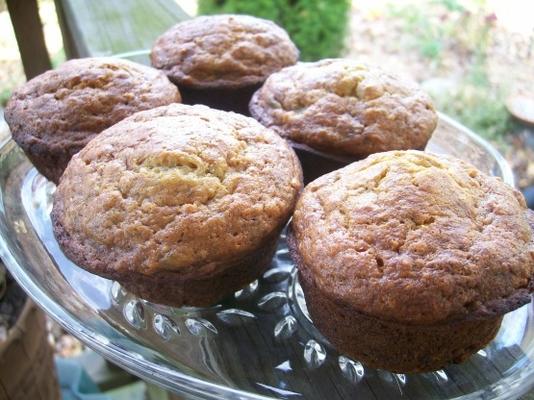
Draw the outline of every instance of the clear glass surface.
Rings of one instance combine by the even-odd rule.
[[[6,138],[0,145],[0,253],[11,273],[36,302],[65,328],[107,358],[138,376],[192,398],[263,399],[267,398],[338,399],[387,399],[516,398],[534,386],[534,333],[533,306],[529,304],[507,315],[495,340],[463,364],[449,366],[443,370],[422,374],[398,374],[372,369],[337,352],[317,331],[308,316],[302,292],[282,234],[278,249],[270,267],[260,278],[222,303],[209,308],[173,308],[149,303],[128,293],[118,284],[91,274],[73,264],[62,254],[53,235],[49,216],[54,186],[37,173],[14,142]],[[431,152],[453,155],[471,162],[484,171],[501,177],[513,185],[512,173],[504,160],[489,144],[445,116],[441,116],[439,126],[427,148]]]

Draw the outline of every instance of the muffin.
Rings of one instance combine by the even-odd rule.
[[[82,268],[101,276],[118,281],[131,292],[151,302],[177,306],[206,306],[214,304],[258,277],[269,264],[280,232],[291,214],[302,185],[301,172],[297,157],[282,138],[250,118],[201,106],[174,104],[137,113],[102,132],[71,160],[56,190],[51,216],[55,236],[65,255]]]
[[[164,71],[171,80],[179,86],[185,104],[204,104],[214,108],[238,112],[248,115],[248,104],[252,95],[261,85],[270,74],[297,62],[299,52],[285,31],[271,21],[244,15],[219,15],[199,17],[179,23],[159,37],[152,48],[151,57],[153,66]]]
[[[284,69],[270,76],[262,87],[254,94],[250,103],[250,113],[256,119],[293,143],[302,162],[305,178],[309,180],[374,153],[393,150],[424,149],[437,124],[437,114],[429,97],[415,84],[404,81],[377,68],[372,68],[347,59],[327,59],[316,62],[302,63]]]
[[[103,130],[136,112],[180,101],[180,93],[161,71],[129,61],[112,58],[85,58],[67,61],[55,70],[48,71],[29,81],[15,92],[9,101],[5,110],[5,117],[14,139],[40,173],[56,184],[72,156],[83,148],[89,141]]]
[[[317,179],[305,188],[294,213],[289,238],[291,254],[297,265],[308,308],[315,325],[339,351],[374,367],[400,373],[422,372],[440,369],[448,364],[461,362],[490,342],[498,331],[504,314],[530,302],[534,264],[533,216],[520,193],[497,178],[485,175],[472,166],[457,159],[436,156],[413,150],[388,152],[374,155]]]

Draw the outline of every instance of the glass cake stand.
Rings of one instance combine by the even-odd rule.
[[[416,399],[487,398],[512,399],[524,394],[534,386],[534,333],[533,306],[529,304],[507,315],[495,340],[464,363],[426,374],[397,374],[370,368],[337,352],[315,328],[307,313],[305,302],[282,234],[271,267],[258,279],[223,302],[209,308],[172,308],[149,303],[125,291],[119,284],[91,274],[73,264],[61,252],[53,236],[49,216],[54,186],[39,175],[13,141],[5,137],[0,146],[0,254],[13,276],[35,301],[67,330],[108,359],[144,379],[181,394],[187,398],[218,399],[222,398],[245,399],[285,398],[290,399]],[[513,176],[505,160],[486,142],[448,117],[441,115],[438,128],[427,148],[431,152],[453,155],[471,162],[480,169],[513,184]]]

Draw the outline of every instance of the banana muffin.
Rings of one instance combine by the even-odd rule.
[[[269,264],[280,232],[290,216],[302,185],[300,165],[292,149],[276,134],[250,118],[201,106],[174,104],[137,113],[101,133],[73,158],[66,169],[55,194],[51,217],[56,238],[67,257],[88,271],[119,282],[132,292],[149,301],[176,306],[207,306],[215,303],[257,278]]]
[[[89,141],[103,130],[135,112],[180,101],[180,95],[176,87],[158,70],[125,60],[110,58],[86,58],[67,61],[55,70],[48,71],[30,80],[13,94],[5,110],[5,118],[10,128],[13,138],[23,150],[40,173],[53,182],[57,183],[72,156],[83,148]]]
[[[429,97],[415,84],[404,81],[377,68],[369,67],[349,59],[327,59],[316,62],[300,63],[272,74],[254,95],[250,103],[250,112],[252,116],[266,126],[293,142],[303,165],[305,178],[317,177],[318,172],[325,173],[374,153],[393,150],[424,149],[437,124],[437,114]],[[314,176],[307,177],[312,172]]]
[[[189,104],[201,103],[216,108],[248,114],[248,104],[252,95],[261,85],[270,74],[297,62],[299,52],[285,31],[274,23],[267,20],[245,15],[218,15],[199,17],[179,23],[167,31],[156,40],[151,53],[152,65],[164,71],[170,79],[178,85],[182,94],[184,103]]]
[[[296,262],[309,311],[316,326],[338,350],[373,367],[400,373],[421,372],[439,369],[450,363],[462,362],[493,339],[500,326],[503,315],[529,302],[534,268],[533,216],[520,192],[506,185],[498,178],[485,175],[472,166],[457,159],[432,155],[413,150],[381,153],[320,177],[305,188],[294,213],[289,241],[292,256]]]

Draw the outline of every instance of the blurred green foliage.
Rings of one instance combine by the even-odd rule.
[[[56,68],[60,65],[66,61],[66,55],[63,47],[56,53],[51,55],[51,60],[52,68]]]
[[[418,51],[420,55],[431,63],[438,66],[451,57],[461,57],[465,64],[466,73],[458,81],[455,88],[441,93],[432,93],[437,108],[457,119],[476,132],[489,139],[499,142],[514,126],[504,104],[505,88],[491,83],[487,71],[487,59],[495,15],[487,13],[486,0],[471,0],[471,2],[455,0],[433,0],[426,2],[427,8],[413,3],[393,3],[389,9],[390,16],[401,21],[402,30],[407,37],[410,49]]]
[[[482,0],[471,0],[471,5],[468,9],[464,3],[457,0],[435,0],[426,2],[426,7],[413,3],[393,3],[389,5],[389,11],[391,16],[399,19],[402,23],[404,32],[411,36],[411,47],[419,51],[421,55],[429,59],[438,61],[445,51],[450,50],[466,57],[484,57],[489,43],[490,32],[493,27],[493,15],[486,14],[486,2]]]
[[[504,100],[506,88],[501,86],[495,86],[491,84],[487,73],[487,66],[485,57],[476,57],[468,69],[467,73],[455,91],[436,96],[436,102],[439,109],[457,119],[473,130],[486,138],[502,144],[503,137],[514,129],[514,122],[506,108]]]
[[[226,13],[247,14],[271,20],[285,28],[301,52],[301,60],[309,61],[339,56],[345,45],[345,35],[347,29],[351,0],[256,0],[252,1],[246,0],[199,0],[199,14],[215,14]]]
[[[0,107],[5,107],[11,95],[11,90],[10,90],[6,88],[0,88]]]
[[[460,121],[465,125],[486,138],[497,142],[501,142],[505,134],[509,133],[513,128],[513,122],[504,104],[502,95],[497,91],[491,89],[470,84],[462,86],[456,91],[442,95],[433,95],[438,109]]]

